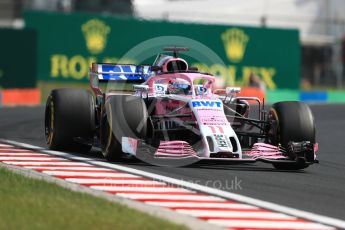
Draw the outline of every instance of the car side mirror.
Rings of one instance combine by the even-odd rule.
[[[148,92],[149,90],[149,86],[147,85],[133,85],[133,90],[139,92]]]
[[[191,71],[198,71],[198,68],[196,67],[189,67],[188,70]]]
[[[226,91],[225,89],[226,95],[230,95],[239,93],[241,90],[241,88],[239,87],[226,87]]]
[[[162,67],[160,66],[151,66],[150,70],[154,72],[159,71],[163,70],[162,69]]]

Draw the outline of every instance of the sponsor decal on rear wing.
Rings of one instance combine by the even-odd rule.
[[[91,73],[93,77],[97,76],[98,81],[117,81],[138,82],[142,82],[146,81],[149,76],[151,71],[150,70],[151,66],[147,65],[143,65],[121,64],[103,64],[93,63],[92,66]]]

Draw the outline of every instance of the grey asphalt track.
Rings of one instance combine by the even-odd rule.
[[[252,165],[215,165],[174,168],[152,166],[141,162],[121,163],[126,166],[147,171],[212,187],[283,205],[294,208],[319,214],[345,220],[345,105],[337,105],[325,104],[323,105],[311,105],[316,122],[317,130],[317,140],[319,144],[319,157],[320,163],[298,172],[276,171],[270,164],[259,163]],[[44,107],[18,107],[16,108],[0,108],[0,138],[8,139],[39,146],[45,147],[44,134]],[[100,153],[89,153],[88,155],[101,157]]]

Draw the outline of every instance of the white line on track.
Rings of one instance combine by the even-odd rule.
[[[315,230],[324,230],[333,229],[333,228],[322,225],[315,223],[302,221],[300,222],[278,221],[246,220],[240,221],[242,220],[210,220],[207,222],[226,226],[231,226],[234,228],[241,228],[245,227],[247,229],[253,228],[254,229],[266,229],[264,230],[273,229],[288,229]]]
[[[196,202],[182,202],[184,203],[178,202],[168,202],[154,201],[150,201],[148,202],[144,202],[148,204],[160,206],[173,208],[177,207],[182,208],[208,208],[215,207],[220,208],[239,209],[244,209],[253,210],[260,209],[257,207],[253,206],[244,204],[232,203],[224,203]]]
[[[84,185],[91,184],[102,184],[100,183],[107,184],[119,185],[130,184],[128,183],[135,185],[165,185],[165,183],[155,181],[147,180],[133,180],[127,181],[129,180],[115,179],[93,179],[75,178],[68,178],[65,180],[72,182],[82,184],[86,184]]]
[[[139,176],[131,174],[119,172],[79,172],[75,172],[57,171],[42,171],[42,172],[50,175],[59,176],[80,176],[87,177],[85,176],[92,177],[132,177],[134,178],[139,177]]]
[[[51,162],[33,161],[3,161],[3,163],[15,165],[20,165],[18,166],[24,165],[29,166],[27,165],[36,166],[43,165],[47,166],[62,165],[67,166],[65,165],[72,166],[89,166],[89,164],[78,162],[57,162],[49,161]]]
[[[113,185],[115,186],[91,186],[89,187],[95,189],[99,190],[112,192],[113,191],[120,192],[118,193],[125,192],[155,192],[152,194],[158,195],[155,193],[162,193],[160,194],[175,192],[180,193],[184,193],[188,192],[192,194],[195,193],[195,192],[178,188],[157,187],[151,188],[153,187],[137,186],[126,186],[118,185],[120,186]]]
[[[8,149],[2,148],[0,148],[0,153],[13,153],[11,154],[20,153],[32,153],[32,151],[31,150],[21,149],[7,148]]]
[[[225,211],[203,210],[193,210],[179,209],[175,209],[175,211],[197,217],[217,218],[224,217],[244,218],[248,218],[269,219],[284,219],[288,220],[297,219],[294,217],[279,213],[266,211],[247,211],[249,210],[243,211]]]
[[[151,194],[131,193],[117,193],[116,195],[128,198],[140,200],[149,200],[156,199],[160,200],[161,199],[174,201],[175,200],[184,200],[193,201],[191,200],[198,201],[219,201],[224,200],[224,199],[213,196],[199,195],[185,195],[165,194],[160,194],[158,197],[157,194]]]
[[[86,171],[113,171],[113,170],[105,168],[88,166],[82,167],[77,167],[79,166],[74,167],[70,167],[48,166],[25,166],[25,168],[33,169],[38,170],[47,170],[45,171],[54,170],[58,171],[67,170]]]
[[[38,156],[36,157],[0,157],[0,160],[3,161],[51,161],[58,160],[65,161],[68,159],[63,159],[55,157],[46,157]]]
[[[32,157],[47,156],[47,154],[38,153],[26,152],[18,152],[12,153],[4,152],[0,152],[0,155],[1,157],[6,156],[21,156]]]
[[[13,146],[5,144],[0,144],[0,148],[9,148],[13,147]]]
[[[234,200],[259,207],[294,216],[337,227],[345,229],[345,221],[338,219],[312,213],[265,201],[221,190],[181,180],[144,171],[110,163],[84,157],[77,157],[71,154],[62,152],[52,151],[36,146],[14,141],[1,139],[2,141],[11,144],[26,148],[37,150],[52,155],[64,157],[89,163],[97,166],[101,166],[131,173],[145,177],[151,178],[155,180],[177,185],[185,188],[189,188],[195,190],[219,197]],[[135,194],[117,193],[117,195],[134,199],[150,200],[156,198],[156,196],[147,194]],[[165,199],[177,200],[182,199],[186,199],[187,196],[167,195]],[[197,194],[196,197],[188,196],[189,200],[207,199],[205,195],[197,197]],[[310,223],[310,226],[325,228],[326,226],[319,225],[315,223]],[[241,227],[238,221],[238,227]],[[225,200],[220,198],[216,199]]]

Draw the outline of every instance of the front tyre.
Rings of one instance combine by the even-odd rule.
[[[290,142],[301,142],[308,141],[313,144],[315,143],[315,129],[314,118],[310,109],[306,104],[301,102],[295,101],[288,101],[284,102],[280,102],[273,104],[269,112],[269,119],[271,120],[272,126],[270,132],[271,137],[270,142],[275,145],[280,145],[285,148],[288,149]],[[293,159],[297,161],[294,163],[274,163],[273,166],[278,169],[289,170],[296,170],[306,168],[310,165],[304,159],[296,157],[297,158]],[[314,159],[314,153],[309,153],[313,156],[306,156],[307,159]]]
[[[122,137],[129,137],[137,139],[145,139],[148,131],[148,112],[145,104],[142,98],[128,95],[115,95],[109,97],[106,102],[102,111],[101,118],[101,129],[100,136],[102,153],[108,161],[121,161],[124,156],[121,145]]]

